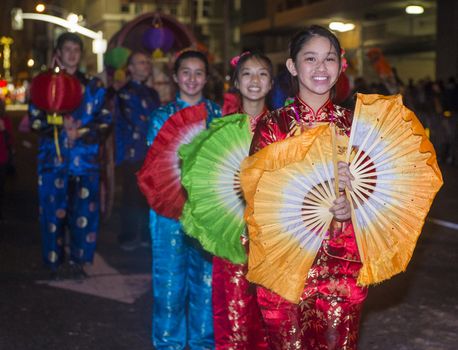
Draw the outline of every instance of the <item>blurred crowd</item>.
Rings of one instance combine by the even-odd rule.
[[[407,84],[403,83],[400,79],[397,79],[398,91],[402,94],[404,104],[414,112],[428,132],[430,139],[434,145],[439,162],[454,165],[458,164],[457,127],[458,129],[458,85],[454,77],[450,77],[446,82],[439,80],[435,81],[428,78],[418,79],[420,80],[409,79]],[[350,96],[343,104],[349,107],[353,106],[355,93],[373,93],[386,95],[391,94],[383,83],[368,83],[362,77],[354,79],[354,87]]]

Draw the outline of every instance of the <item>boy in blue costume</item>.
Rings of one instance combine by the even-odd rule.
[[[70,253],[69,262],[73,277],[80,278],[85,276],[83,265],[93,261],[99,227],[99,144],[108,131],[112,116],[103,108],[104,104],[105,91],[100,80],[87,77],[78,70],[83,48],[82,38],[73,33],[64,33],[57,39],[56,58],[62,68],[79,79],[84,88],[82,103],[75,110],[64,116],[63,126],[58,131],[59,156],[53,135],[53,126],[48,123],[46,113],[32,104],[29,107],[32,129],[40,133],[38,157],[39,210],[43,260],[51,269],[54,277],[60,277],[61,267],[65,259],[64,251],[65,231],[67,226],[70,233]]]

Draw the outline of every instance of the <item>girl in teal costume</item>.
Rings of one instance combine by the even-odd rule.
[[[212,265],[210,256],[206,256],[199,244],[185,235],[178,220],[167,218],[150,210],[150,228],[152,240],[152,280],[153,290],[152,341],[155,349],[214,349],[214,344],[211,296]],[[177,59],[174,66],[174,73],[173,78],[179,89],[176,100],[152,112],[148,132],[148,143],[152,144],[161,127],[170,116],[182,109],[204,102],[207,108],[208,116],[207,124],[215,117],[221,116],[221,108],[213,102],[203,98],[203,89],[207,81],[208,67],[208,62],[205,56],[197,51],[185,51]]]

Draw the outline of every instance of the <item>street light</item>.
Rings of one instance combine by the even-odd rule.
[[[76,23],[59,17],[38,13],[23,13],[20,8],[13,8],[11,13],[12,15],[12,25],[13,29],[22,29],[22,23],[23,19],[28,19],[44,21],[58,25],[68,29],[69,30],[81,34],[94,40],[93,45],[93,51],[97,56],[97,72],[103,72],[103,53],[106,51],[107,43],[103,36],[103,32],[101,31],[95,32]],[[75,18],[73,15],[71,19]]]
[[[46,5],[42,3],[38,3],[35,8],[36,12],[40,13],[44,13],[46,11],[50,14],[54,13],[62,18],[66,18],[69,22],[76,24],[83,22],[83,16],[76,14],[56,5],[52,5],[50,4]]]
[[[407,14],[420,14],[424,13],[424,8],[422,6],[414,5],[410,5],[406,7],[405,10]]]
[[[44,4],[40,3],[36,5],[35,10],[40,13],[45,12],[43,11],[47,8],[46,7]]]
[[[345,32],[353,30],[355,28],[355,24],[351,23],[336,22],[332,22],[329,24],[329,28],[332,30],[333,30],[341,32]]]

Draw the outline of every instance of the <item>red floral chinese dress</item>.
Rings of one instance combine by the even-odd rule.
[[[256,287],[248,282],[245,276],[247,269],[247,264],[235,264],[225,259],[214,256],[213,261],[212,290],[212,299],[214,319],[214,329],[216,350],[258,350],[269,349],[266,337],[265,327],[256,298]],[[254,117],[250,117],[250,127],[253,132],[259,119],[260,120],[270,112],[266,109],[259,115]],[[243,111],[239,110],[239,113],[247,114]],[[246,237],[241,240],[246,242]]]

